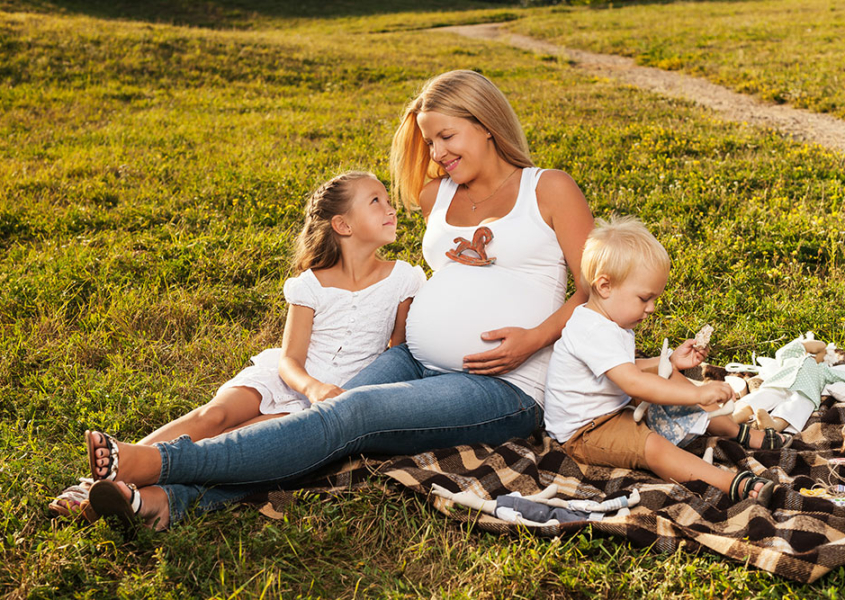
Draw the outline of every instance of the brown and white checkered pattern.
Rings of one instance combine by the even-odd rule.
[[[746,451],[733,441],[713,438],[699,439],[686,449],[701,455],[708,444],[714,445],[716,463],[733,470],[746,469],[779,482],[768,510],[748,500],[732,505],[727,495],[699,481],[682,485],[663,482],[648,472],[579,465],[567,456],[557,442],[540,432],[528,440],[512,440],[498,447],[479,445],[446,448],[411,456],[385,459],[350,459],[298,483],[300,488],[330,494],[384,483],[384,476],[428,497],[433,506],[450,517],[463,522],[472,521],[480,528],[499,533],[516,532],[517,526],[486,515],[480,515],[429,493],[433,482],[453,491],[470,491],[487,500],[514,491],[532,495],[555,482],[561,498],[602,500],[624,495],[637,487],[642,500],[626,517],[608,517],[599,522],[577,522],[537,528],[535,533],[546,536],[564,535],[588,526],[607,534],[623,536],[639,546],[653,546],[657,551],[673,552],[683,544],[687,550],[706,549],[796,581],[811,582],[835,568],[845,565],[845,509],[827,500],[799,495],[798,490],[829,479],[828,458],[842,456],[845,407],[826,397],[819,412],[813,415],[805,431],[784,451]],[[291,491],[270,492],[265,515],[281,509],[294,497]],[[845,466],[838,466],[840,474],[845,475]]]

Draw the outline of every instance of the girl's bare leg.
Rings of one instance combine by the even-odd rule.
[[[142,439],[138,444],[148,446],[154,443],[172,441],[183,435],[188,435],[194,442],[211,437],[259,420],[263,420],[259,409],[262,396],[254,389],[247,387],[236,387],[223,390],[208,403],[168,423]],[[277,415],[267,415],[272,417]]]
[[[289,415],[291,413],[279,413],[275,414],[262,414],[225,430],[223,433],[227,433],[234,430],[245,426],[264,421],[276,418],[284,417]]]

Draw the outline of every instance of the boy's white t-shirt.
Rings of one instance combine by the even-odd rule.
[[[635,363],[635,336],[632,330],[622,328],[612,321],[583,305],[576,307],[559,340],[554,344],[552,356],[548,368],[545,402],[545,426],[550,436],[562,443],[566,441],[580,428],[596,418],[617,411],[630,402],[630,397],[604,374],[609,370],[624,363]]]

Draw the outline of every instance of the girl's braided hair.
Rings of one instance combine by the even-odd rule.
[[[341,174],[322,184],[310,197],[306,205],[304,226],[297,239],[293,265],[295,273],[300,273],[308,269],[318,269],[331,267],[340,259],[341,253],[340,245],[330,222],[334,216],[345,214],[351,207],[352,195],[351,191],[353,182],[369,177],[376,178],[371,172],[351,171]]]

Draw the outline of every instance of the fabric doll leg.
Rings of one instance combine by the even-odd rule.
[[[789,398],[773,409],[770,414],[772,418],[783,418],[789,425],[784,431],[795,434],[802,431],[807,421],[814,411],[815,407],[811,401],[797,392],[790,392]]]
[[[748,403],[754,410],[761,409],[768,411],[772,410],[779,405],[789,399],[791,392],[788,390],[780,388],[761,388],[756,391],[743,397],[742,401]]]

